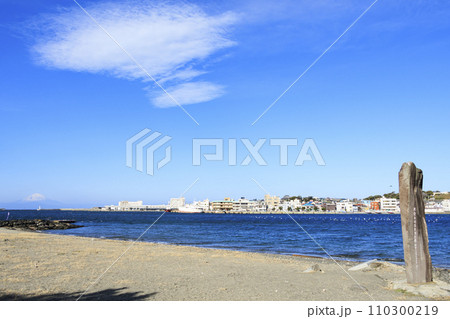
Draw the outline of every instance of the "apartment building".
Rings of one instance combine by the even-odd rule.
[[[119,209],[125,209],[140,208],[142,205],[143,207],[143,201],[121,201],[118,203]]]
[[[206,199],[202,201],[194,201],[192,204],[193,207],[200,209],[204,212],[206,212],[210,210],[210,203],[209,199]]]
[[[179,198],[171,198],[169,202],[169,208],[172,209],[176,209],[180,207],[185,206],[185,198],[183,197]]]
[[[354,204],[352,201],[348,200],[343,200],[341,201],[336,203],[336,211],[343,212],[354,212]]]
[[[226,198],[222,201],[212,201],[211,204],[211,209],[214,211],[229,211],[233,210],[233,201],[230,199],[232,198]]]
[[[280,197],[278,196],[272,196],[268,194],[267,193],[264,197],[264,201],[265,205],[268,209],[277,208],[280,206]]]
[[[383,197],[381,198],[380,199],[380,207],[381,211],[388,212],[395,212],[399,210],[398,205],[399,205],[399,201],[397,199],[393,198],[387,198]]]
[[[380,202],[378,201],[371,201],[370,204],[370,209],[372,210],[379,211],[381,209],[380,204]]]
[[[257,208],[258,204],[259,203],[255,201],[251,201],[242,197],[238,200],[233,202],[233,206],[232,210],[235,211],[239,211],[243,212],[250,211],[255,211]]]

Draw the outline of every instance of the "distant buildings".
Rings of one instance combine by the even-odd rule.
[[[443,200],[441,203],[443,208],[443,211],[448,212],[450,212],[450,199],[445,199],[447,200]]]
[[[141,201],[121,201],[116,205],[111,205],[100,208],[100,210],[113,211],[155,211],[168,210],[177,212],[210,212],[225,213],[229,212],[236,213],[252,213],[315,212],[319,213],[324,212],[357,213],[361,212],[376,213],[400,213],[399,200],[394,198],[381,197],[374,200],[345,199],[327,198],[318,198],[310,196],[303,198],[299,196],[291,197],[287,195],[282,198],[266,194],[263,200],[250,200],[243,197],[237,200],[227,197],[222,200],[210,201],[207,199],[187,204],[184,197],[176,198],[171,198],[167,205],[146,205]],[[436,199],[433,197],[425,202],[425,213],[439,213],[450,212],[450,199]]]
[[[371,201],[370,204],[370,209],[376,211],[380,211],[381,207],[380,206],[380,202],[378,201]]]
[[[311,211],[316,210],[316,207],[313,202],[308,202],[306,203],[305,203],[301,206],[302,210],[307,211]]]
[[[443,209],[443,205],[434,201],[430,201],[425,204],[425,212],[432,213],[436,213],[445,211]]]
[[[302,205],[302,201],[297,198],[292,200],[291,201],[290,199],[289,204],[292,210],[296,210],[300,209]]]
[[[230,198],[226,198],[222,201],[212,201],[211,204],[211,209],[214,211],[221,211],[225,212],[233,210],[233,202]]]
[[[341,212],[354,212],[354,203],[351,201],[347,199],[348,200],[343,200],[339,202],[336,203],[336,211]]]
[[[399,204],[399,200],[398,200],[394,198],[387,198],[384,197],[380,198],[380,210],[384,212],[400,212]]]
[[[185,206],[185,198],[183,197],[179,198],[171,198],[169,202],[169,208],[172,209],[178,209],[180,207]]]
[[[136,202],[128,201],[120,201],[117,206],[115,205],[110,205],[102,207],[100,210],[111,211],[159,211],[167,209],[167,205],[145,205],[144,206],[143,201],[134,201]]]
[[[118,204],[119,208],[124,209],[124,210],[130,208],[137,208],[143,206],[143,201],[134,201],[136,202],[128,201],[120,201]]]
[[[192,204],[192,206],[201,210],[204,212],[210,211],[210,203],[209,199],[206,199],[202,201],[194,201]]]
[[[278,209],[280,205],[280,197],[278,196],[272,196],[268,194],[267,193],[264,197],[264,203],[266,207],[267,211],[268,210]]]
[[[242,197],[237,201],[234,201],[232,210],[234,211],[245,212],[256,211],[258,207],[258,202],[256,201],[251,201]]]

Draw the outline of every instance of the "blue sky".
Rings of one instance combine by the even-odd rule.
[[[2,46],[0,65],[0,113],[2,121],[0,128],[0,174],[1,178],[0,207],[36,206],[51,201],[51,205],[88,207],[115,203],[120,200],[142,200],[147,203],[159,203],[178,196],[195,180],[200,179],[185,195],[188,201],[232,197],[262,198],[264,193],[251,179],[257,180],[271,194],[309,195],[341,197],[361,197],[397,190],[397,175],[403,161],[414,161],[424,172],[424,189],[449,191],[450,166],[449,134],[450,102],[448,53],[450,49],[450,4],[445,1],[379,1],[291,88],[254,126],[250,124],[374,1],[276,1],[116,2],[78,1],[198,121],[198,125],[173,103],[73,1],[0,1],[0,35]],[[277,148],[265,144],[261,152],[269,165],[227,166],[227,160],[192,166],[192,138],[249,138],[254,144],[260,138],[298,138],[300,144],[307,138],[313,138],[327,165],[321,167],[312,161],[300,166],[293,165],[301,146],[289,148],[289,166],[279,166]],[[125,166],[125,141],[145,127],[171,136],[172,161],[151,176]],[[247,156],[246,148],[238,141],[238,164]],[[165,157],[163,148],[155,156]]]

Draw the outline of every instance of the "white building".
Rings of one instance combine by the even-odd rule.
[[[118,204],[119,208],[123,209],[140,208],[142,205],[143,207],[143,201],[120,201]]]
[[[209,199],[206,199],[202,201],[194,201],[192,204],[193,207],[200,209],[204,212],[210,211],[210,203]]]
[[[252,202],[255,208],[251,211],[260,212],[265,212],[266,210],[266,206],[264,200],[255,200],[250,202]]]
[[[443,206],[442,203],[438,203],[434,201],[430,201],[425,203],[425,213],[442,213],[445,211]]]
[[[302,204],[302,202],[298,199],[293,199],[295,200],[290,200],[289,202],[289,206],[293,211],[297,209],[297,208],[301,208]]]
[[[450,199],[446,199],[442,201],[441,204],[442,206],[444,211],[446,212],[450,212]]]
[[[233,202],[233,211],[245,212],[256,211],[258,206],[258,202],[257,201],[253,201],[243,198]]]
[[[169,208],[172,209],[178,209],[180,207],[185,206],[185,198],[183,197],[179,198],[171,198],[169,204]]]
[[[109,205],[102,208],[102,210],[111,211],[146,211],[150,210],[155,211],[159,211],[167,209],[167,205],[145,205],[144,206],[143,201],[121,201],[116,205]]]
[[[341,212],[353,212],[355,211],[354,204],[352,201],[348,200],[343,200],[341,201],[336,203],[336,211]],[[356,209],[357,211],[357,208]]]
[[[139,210],[143,209],[144,205],[143,206],[143,201],[119,201],[118,206],[117,206],[112,205],[110,206],[112,210],[126,211],[133,210]]]
[[[397,199],[393,198],[387,198],[383,197],[381,198],[380,199],[380,207],[381,211],[388,212],[398,212],[399,210],[399,202]]]

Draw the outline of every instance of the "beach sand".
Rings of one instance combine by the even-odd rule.
[[[76,300],[85,290],[89,288],[81,300],[274,300],[371,300],[369,294],[376,300],[429,300],[389,288],[389,282],[405,278],[403,267],[394,265],[351,272],[347,270],[357,263],[338,261],[343,269],[331,260],[326,259],[253,253],[138,242],[125,252],[132,242],[58,235],[45,233],[0,229],[0,300]],[[313,265],[318,265],[321,271],[303,273]],[[98,282],[91,286],[101,274],[104,274]],[[110,265],[123,254],[113,266]]]

